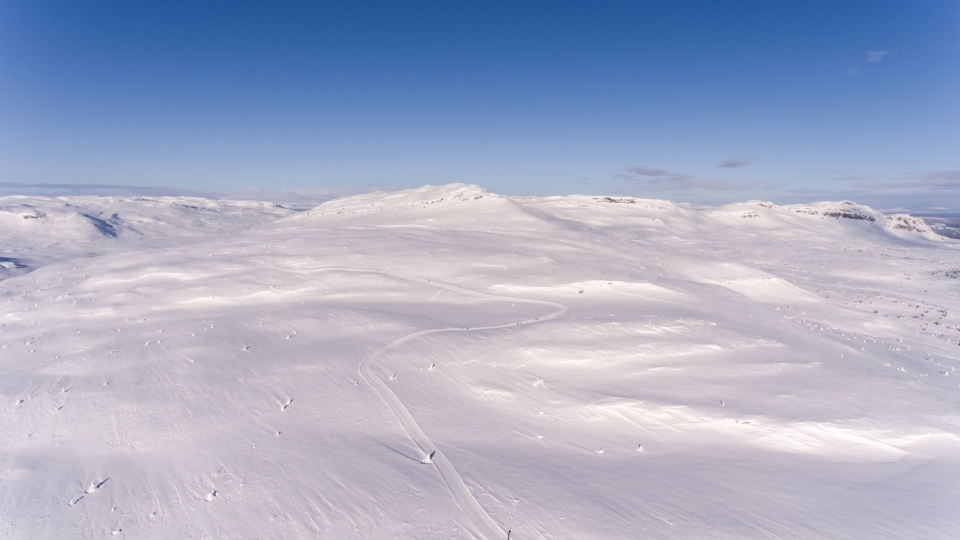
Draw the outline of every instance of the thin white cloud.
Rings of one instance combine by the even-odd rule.
[[[709,179],[701,179],[691,175],[673,172],[661,169],[655,169],[643,166],[627,167],[626,172],[632,173],[633,176],[621,174],[615,175],[615,178],[625,179],[632,182],[642,182],[648,189],[660,191],[724,190],[741,190],[748,189],[748,186],[723,180]]]
[[[950,170],[945,170],[923,173],[917,176],[923,180],[934,183],[938,183],[954,185],[960,187],[960,169],[948,169]]]
[[[335,199],[365,193],[380,191],[398,191],[416,186],[406,184],[386,181],[376,181],[363,184],[351,185],[335,185],[319,187],[305,187],[293,189],[269,190],[254,188],[243,189],[229,195],[260,200],[270,200],[300,203],[314,203],[318,204]]]
[[[681,191],[702,190],[741,190],[748,189],[748,186],[731,182],[725,180],[709,179],[701,179],[691,176],[683,175],[650,180],[649,185],[652,189],[663,190]]]
[[[938,191],[960,191],[960,169],[945,170],[923,173],[916,176],[920,181],[920,184],[928,189]]]
[[[873,51],[867,51],[867,62],[880,62],[883,58],[889,54],[889,51],[881,50],[877,50]]]
[[[869,191],[900,192],[960,192],[960,169],[945,170],[917,173],[900,176],[904,180],[884,181],[860,181],[853,185],[853,189]]]
[[[666,176],[670,176],[678,174],[667,171],[660,169],[652,169],[647,167],[641,166],[634,167],[629,167],[624,170],[632,173],[636,175],[645,176],[659,177]]]
[[[739,158],[730,158],[732,159],[727,159],[718,164],[717,167],[724,168],[737,168],[751,165],[751,162],[745,159]]]
[[[75,196],[89,195],[110,196],[146,196],[150,197],[179,196],[190,196],[216,199],[224,196],[224,193],[176,187],[145,186],[110,184],[102,184],[38,183],[34,184],[10,182],[0,182],[0,195]]]

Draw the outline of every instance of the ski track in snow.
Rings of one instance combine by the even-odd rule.
[[[960,242],[939,237],[915,217],[884,214],[848,201],[779,206],[755,200],[712,208],[625,197],[504,197],[473,186],[455,185],[352,196],[300,211],[271,203],[187,198],[3,197],[0,207],[0,538],[15,540],[46,538],[270,538],[459,539],[512,540],[620,539],[955,539],[960,520]]]
[[[504,532],[479,504],[454,467],[439,448],[434,445],[399,398],[373,370],[373,366],[382,353],[404,343],[427,335],[448,332],[475,332],[513,327],[547,321],[562,316],[569,308],[557,303],[481,293],[427,279],[386,271],[340,267],[312,268],[312,272],[336,271],[386,275],[473,296],[508,301],[547,305],[558,309],[544,316],[504,324],[471,328],[456,327],[421,330],[402,337],[372,352],[360,362],[357,373],[378,393],[394,414],[410,438],[437,468],[461,509],[476,528],[475,533],[489,540],[497,540],[504,537]],[[314,281],[303,273],[269,264],[271,268],[291,273]]]

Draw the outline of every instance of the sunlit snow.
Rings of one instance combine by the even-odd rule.
[[[780,206],[754,201],[713,208],[621,197],[504,197],[465,184],[345,197],[302,212],[271,203],[178,198],[84,197],[2,197],[0,210],[0,538],[420,538],[544,539],[733,538],[956,538],[960,529],[960,297],[960,241],[938,236],[919,219],[882,213],[848,202]]]

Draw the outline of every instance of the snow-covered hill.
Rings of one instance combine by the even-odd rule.
[[[583,196],[516,198],[487,193],[476,186],[454,185],[347,197],[301,213],[269,203],[174,198],[0,197],[0,538],[507,538],[665,538],[955,538],[960,526],[960,327],[960,242],[935,235],[920,219],[886,215],[850,202],[779,206],[757,201],[707,208],[646,199]]]
[[[9,196],[0,198],[0,264],[6,262],[0,270],[0,277],[6,277],[59,261],[124,250],[133,240],[137,246],[168,246],[185,238],[210,238],[269,222],[290,215],[292,210],[273,203],[253,201],[221,201],[189,197],[42,197]]]

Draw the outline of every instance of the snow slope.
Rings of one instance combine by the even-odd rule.
[[[346,197],[300,213],[269,203],[174,198],[0,197],[0,499],[0,538],[506,538],[636,538],[955,538],[960,527],[960,379],[957,372],[960,247],[909,216],[888,216],[849,202],[781,206],[755,201],[708,209],[655,200],[585,196],[510,198],[464,184]]]

